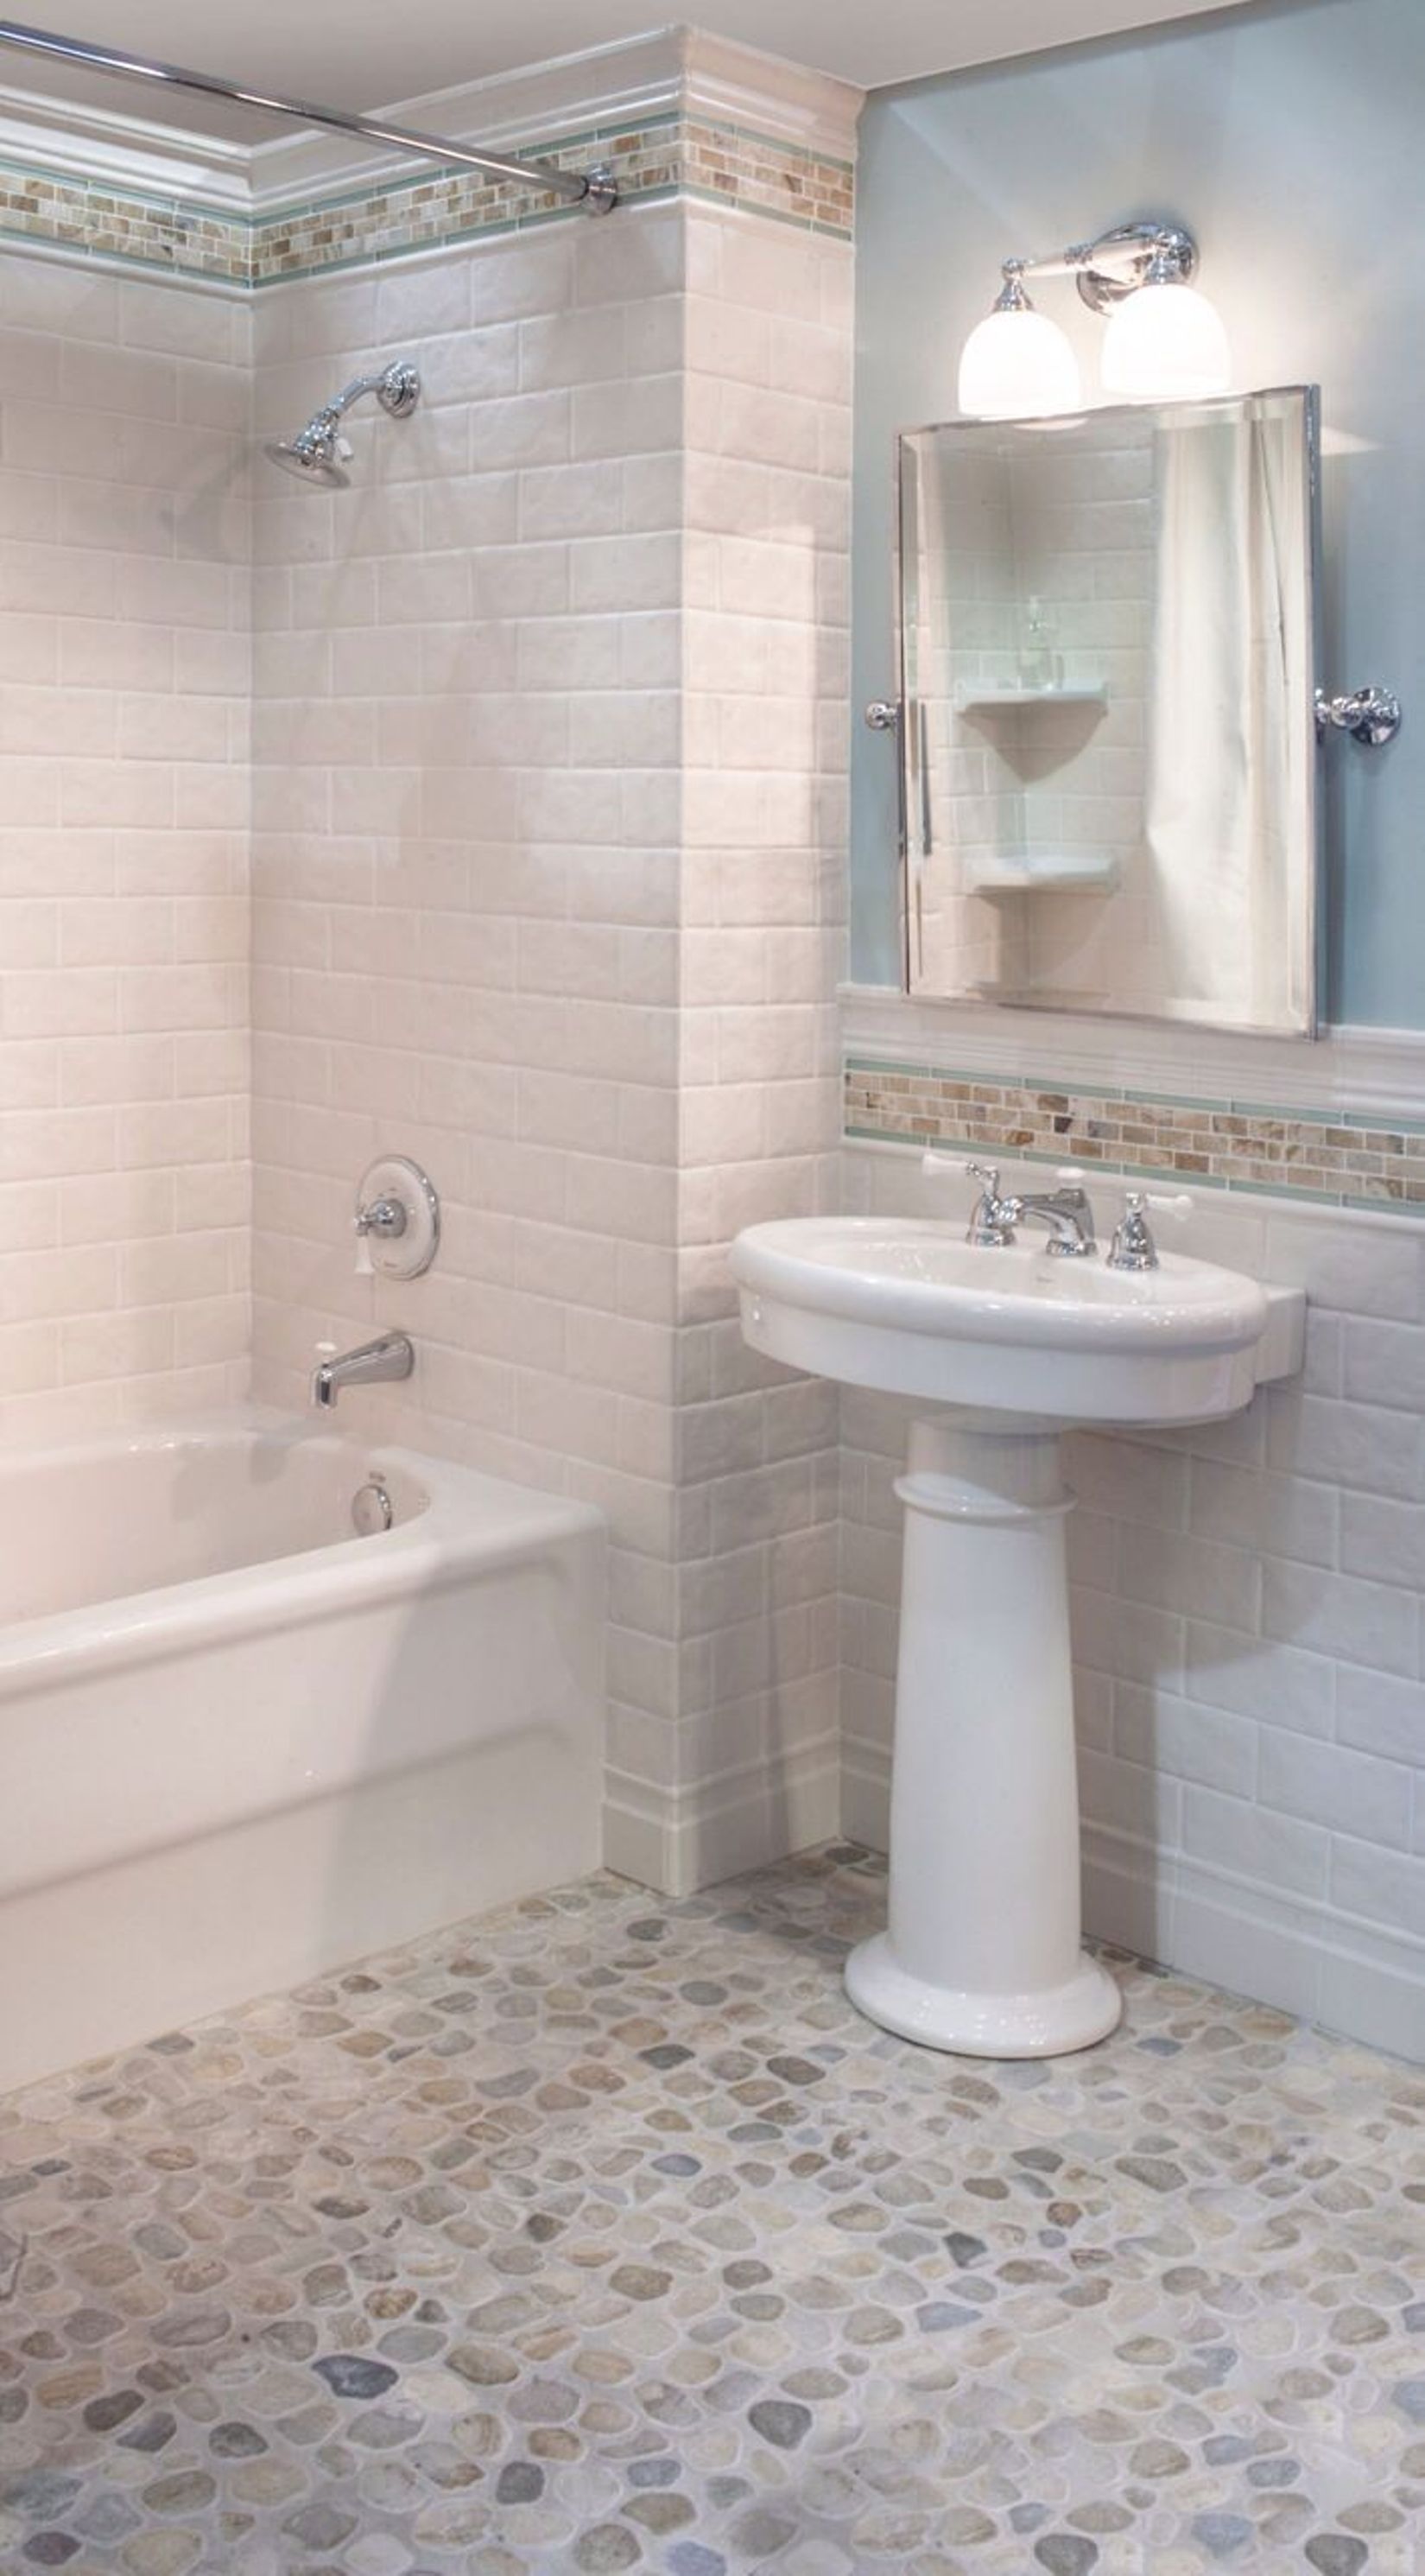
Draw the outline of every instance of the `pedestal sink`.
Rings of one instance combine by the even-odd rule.
[[[889,1928],[851,1953],[845,1977],[850,1997],[872,2021],[931,2048],[998,2057],[1050,2055],[1087,2047],[1112,2030],[1122,2009],[1114,1981],[1080,1947],[1078,1822],[1064,1534],[1073,1499],[1063,1481],[1059,1434],[1071,1425],[1176,1425],[1228,1415],[1247,1405],[1257,1384],[1300,1367],[1305,1299],[1214,1265],[1165,1253],[1155,1269],[1115,1271],[1100,1252],[1054,1259],[1040,1240],[972,1246],[954,1223],[837,1218],[764,1223],[742,1232],[731,1249],[745,1338],[754,1349],[812,1374],[922,1399],[898,1493],[907,1510],[893,1764]]]

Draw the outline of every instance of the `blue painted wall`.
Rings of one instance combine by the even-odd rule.
[[[1407,724],[1385,754],[1337,743],[1327,761],[1327,1008],[1333,1020],[1425,1027],[1425,0],[1265,0],[1265,5],[875,94],[863,115],[859,182],[853,664],[857,705],[892,688],[891,480],[896,429],[953,416],[959,346],[992,299],[1003,255],[1051,250],[1124,219],[1158,213],[1188,222],[1203,252],[1202,283],[1225,316],[1241,385],[1318,381],[1324,390],[1324,664],[1333,687],[1384,679],[1403,694]],[[899,980],[893,750],[856,724],[852,782],[852,974],[867,982]],[[1101,327],[1063,281],[1035,291],[1077,341],[1087,385],[1096,385]]]

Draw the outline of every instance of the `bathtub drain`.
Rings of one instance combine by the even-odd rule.
[[[354,1528],[359,1535],[370,1535],[389,1530],[393,1526],[394,1514],[389,1491],[379,1478],[371,1477],[358,1489],[352,1501],[351,1515]]]

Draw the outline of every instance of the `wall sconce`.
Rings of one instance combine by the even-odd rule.
[[[978,418],[1041,417],[1078,408],[1081,382],[1074,350],[1061,327],[1034,309],[1024,285],[1026,277],[1074,276],[1083,302],[1108,319],[1100,371],[1105,391],[1131,401],[1187,400],[1225,391],[1231,379],[1226,332],[1214,307],[1191,282],[1198,263],[1196,244],[1183,228],[1151,220],[1111,229],[1094,241],[1078,244],[1053,257],[1005,260],[1002,290],[990,315],[973,330],[961,355],[958,402],[963,413]]]

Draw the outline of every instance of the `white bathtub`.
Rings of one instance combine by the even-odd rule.
[[[0,2090],[109,2051],[596,1866],[599,1856],[604,1528],[597,1512],[434,1460],[285,1421],[229,1418],[0,1461]],[[356,1536],[351,1501],[371,1477],[390,1495],[392,1526]]]

